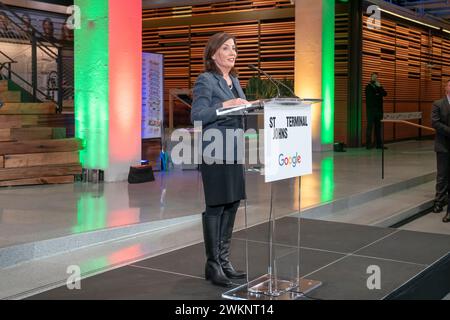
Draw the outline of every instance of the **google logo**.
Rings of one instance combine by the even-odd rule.
[[[296,152],[295,156],[291,157],[292,156],[283,156],[285,155],[281,153],[279,156],[279,166],[284,167],[282,166],[287,166],[292,165],[292,167],[296,167],[296,165],[301,163],[301,156]]]

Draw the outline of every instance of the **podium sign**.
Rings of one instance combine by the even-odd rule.
[[[296,212],[300,214],[301,202],[301,176],[312,173],[312,137],[311,104],[320,101],[316,100],[303,100],[291,98],[277,98],[263,102],[264,116],[264,180],[267,184],[268,197],[260,197],[264,192],[258,191],[259,199],[257,205],[268,209],[267,230],[267,243],[245,241],[244,245],[247,279],[247,283],[223,293],[222,297],[230,299],[245,300],[293,300],[298,299],[321,285],[320,281],[308,279],[302,276],[300,269],[300,219],[290,219],[290,230],[297,231],[289,235],[293,245],[287,246],[280,245],[276,225],[279,219],[286,218]],[[245,229],[248,229],[247,199],[244,206],[245,222]],[[267,259],[267,264],[260,263]],[[247,112],[244,105],[244,110],[239,112]],[[258,181],[259,177],[252,177]],[[262,210],[258,209],[257,214]]]
[[[312,173],[312,154],[311,105],[303,104],[299,102],[295,104],[283,105],[276,102],[267,102],[264,107],[264,147],[265,183],[270,182],[307,175]]]

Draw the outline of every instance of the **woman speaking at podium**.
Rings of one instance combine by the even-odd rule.
[[[243,129],[242,116],[228,116],[218,117],[216,110],[222,108],[232,108],[239,105],[248,104],[238,80],[236,71],[234,67],[237,56],[236,41],[234,37],[226,33],[217,33],[210,38],[205,48],[204,55],[204,73],[200,74],[193,89],[193,99],[191,115],[192,122],[201,120],[203,134],[212,129],[216,129],[222,134],[223,150],[208,156],[204,154],[200,167],[203,183],[206,206],[206,210],[202,215],[203,233],[206,253],[205,278],[216,285],[228,287],[232,285],[231,279],[245,278],[246,274],[235,270],[229,260],[232,234],[235,218],[241,199],[245,199],[246,195],[245,190],[244,167],[241,160],[236,143],[232,143],[233,150],[228,150],[228,157],[233,151],[233,159],[227,159],[227,144],[225,140],[227,130]],[[207,143],[203,142],[203,151],[207,147]]]

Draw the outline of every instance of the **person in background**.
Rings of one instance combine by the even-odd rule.
[[[215,285],[227,287],[232,286],[231,279],[245,278],[246,274],[235,270],[229,260],[230,256],[231,240],[236,215],[241,199],[246,199],[244,169],[236,144],[229,150],[234,159],[227,159],[227,141],[223,141],[225,149],[221,155],[217,149],[214,155],[204,155],[200,169],[202,177],[205,198],[206,208],[202,215],[203,234],[207,261],[205,265],[205,279],[210,281]],[[218,117],[216,110],[222,108],[229,108],[248,103],[241,87],[234,67],[237,56],[236,41],[234,37],[226,33],[217,33],[210,38],[205,48],[204,55],[205,70],[197,79],[193,91],[193,101],[191,113],[191,122],[201,121],[204,134],[210,130],[219,131],[226,140],[226,131],[243,129],[242,116],[230,116]],[[205,141],[202,147],[204,151],[209,146]]]
[[[0,33],[2,33],[9,29],[8,25],[9,23],[8,18],[5,12],[1,11],[0,12]]]
[[[42,25],[43,35],[45,39],[43,40],[48,40],[52,42],[56,42],[57,40],[54,36],[54,26],[53,21],[49,18],[45,18],[43,21]]]
[[[450,196],[448,185],[449,185],[449,172],[450,160],[449,156],[450,146],[450,123],[449,119],[450,115],[450,79],[446,85],[446,95],[440,100],[433,102],[431,117],[432,123],[432,127],[436,130],[435,141],[435,148],[437,164],[436,192],[433,211],[437,213],[442,211],[446,203],[449,204]],[[450,209],[447,205],[447,212],[443,219],[443,222],[450,222]]]
[[[366,148],[371,150],[372,146],[372,132],[374,127],[375,135],[376,149],[382,149],[381,122],[383,115],[383,99],[387,94],[387,93],[378,80],[378,73],[372,73],[371,77],[371,81],[367,85],[365,89],[366,97],[366,115],[367,119],[366,142]]]
[[[31,19],[29,15],[30,14],[24,13],[22,16],[23,26],[25,30],[29,33],[31,33],[33,28],[32,26]]]
[[[74,33],[73,29],[69,28],[67,24],[67,22],[66,22],[62,25],[61,32],[61,37],[60,41],[63,42],[73,42],[74,38]]]
[[[23,26],[22,24],[23,31],[21,28],[20,30],[20,34],[23,39],[30,39],[31,36],[33,32],[32,24],[31,23],[31,19],[28,13],[24,13],[21,18],[22,20]]]
[[[17,38],[17,34],[13,31],[10,24],[10,20],[8,16],[5,12],[1,11],[0,12],[0,37],[5,38]]]

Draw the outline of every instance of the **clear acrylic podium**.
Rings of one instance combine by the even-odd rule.
[[[244,256],[247,278],[245,283],[222,294],[223,298],[235,300],[293,300],[298,299],[321,285],[320,281],[302,278],[301,265],[302,256],[300,246],[301,225],[299,218],[293,218],[289,216],[300,212],[301,198],[301,177],[300,166],[312,161],[311,156],[311,133],[310,112],[312,104],[319,101],[315,99],[305,100],[287,98],[283,99],[273,99],[240,106],[236,108],[218,110],[217,115],[232,115],[264,117],[264,130],[260,131],[258,138],[264,141],[263,145],[259,144],[259,148],[264,148],[264,159],[255,165],[246,163],[246,181],[247,199],[244,203],[244,216],[245,236],[232,240]],[[289,152],[282,143],[273,147],[269,139],[278,135],[281,139],[287,135],[291,142],[284,141],[295,149],[297,144],[308,150],[307,154],[303,154],[284,158],[284,153]],[[299,163],[296,172],[274,172],[273,160],[278,158],[278,165],[282,162],[287,163],[303,157]],[[269,129],[267,123],[274,121],[274,126]],[[289,116],[292,114],[304,114],[304,116]],[[285,234],[281,233],[281,225],[283,230],[289,230]],[[287,174],[291,176],[283,178],[279,177]],[[308,148],[304,147],[305,142],[300,142],[304,139]],[[249,182],[252,183],[253,188],[249,188]],[[307,171],[311,170],[305,167]]]

